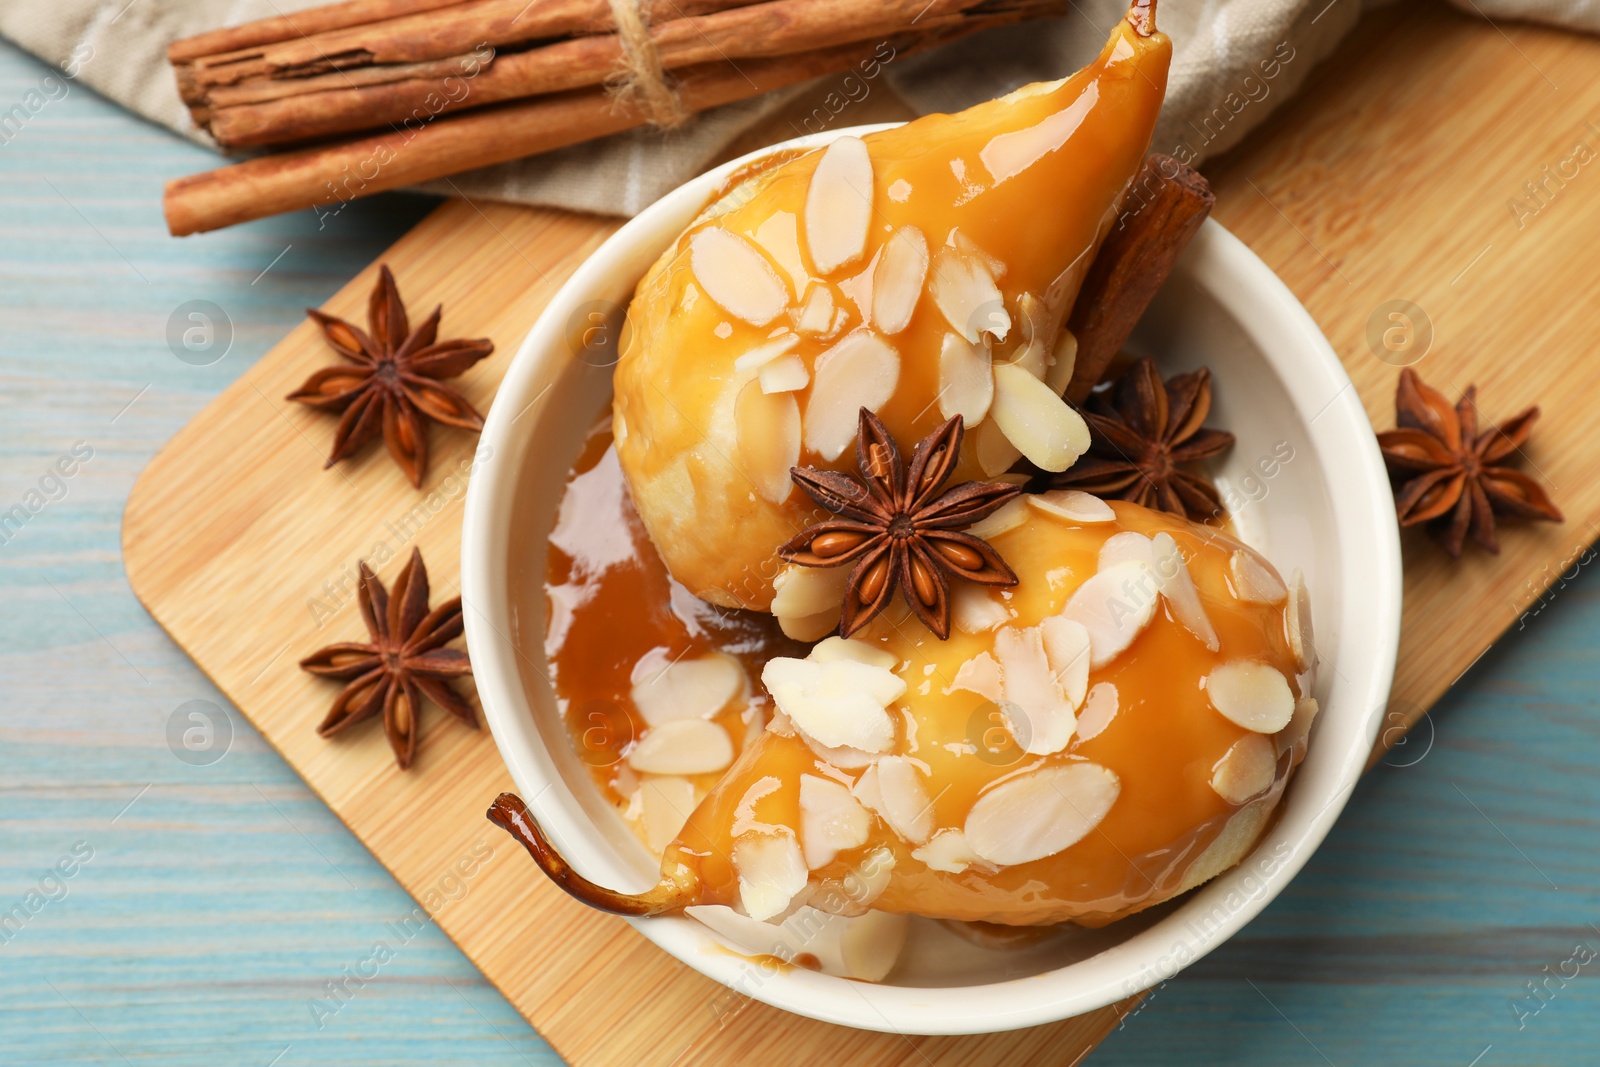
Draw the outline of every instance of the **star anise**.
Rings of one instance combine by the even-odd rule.
[[[1211,376],[1207,367],[1163,381],[1152,360],[1141,358],[1133,363],[1114,386],[1094,392],[1082,413],[1091,432],[1090,450],[1071,467],[1051,479],[1052,486],[1079,489],[1106,498],[1125,500],[1204,522],[1223,512],[1221,497],[1209,479],[1187,466],[1220,455],[1235,443],[1233,433],[1201,427],[1211,408]]]
[[[420,488],[427,464],[427,419],[477,432],[484,420],[461,393],[439,380],[454,378],[494,351],[490,339],[436,341],[442,308],[437,306],[427,320],[413,331],[392,274],[385,264],[368,303],[369,332],[315,309],[306,309],[334,349],[354,365],[328,367],[313,374],[298,390],[286,397],[322,410],[342,411],[327,468],[352,454],[381,431],[389,452],[414,485]]]
[[[826,510],[842,517],[813,525],[778,548],[780,557],[806,567],[836,567],[852,563],[841,614],[841,633],[848,638],[883,610],[898,587],[908,605],[940,640],[948,638],[950,623],[949,577],[994,586],[1013,586],[1019,580],[995,550],[981,539],[963,531],[1019,495],[1020,489],[1010,484],[967,482],[940,492],[959,459],[964,429],[959,415],[942,424],[916,446],[908,469],[884,424],[865,407],[860,410],[857,449],[860,480],[840,472],[797,467],[791,469],[792,480]]]
[[[1409,368],[1402,370],[1396,394],[1396,429],[1378,434],[1381,449],[1395,487],[1396,509],[1402,527],[1430,523],[1430,531],[1450,555],[1459,557],[1467,534],[1492,553],[1500,551],[1495,533],[1496,516],[1559,522],[1564,518],[1540,484],[1524,473],[1498,464],[1524,445],[1540,412],[1534,405],[1504,424],[1479,431],[1475,386],[1469,385],[1454,408],[1440,392],[1428,386]]]
[[[364,561],[359,566],[358,606],[371,638],[367,643],[348,642],[331,645],[300,661],[301,668],[319,676],[349,681],[316,732],[328,738],[382,710],[384,731],[402,770],[410,767],[415,753],[418,718],[423,694],[476,730],[478,724],[472,707],[446,680],[472,673],[466,651],[442,647],[463,632],[461,599],[457,596],[428,611],[429,582],[420,552],[415,550],[396,581],[392,596]]]

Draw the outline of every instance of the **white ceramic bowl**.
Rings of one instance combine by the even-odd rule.
[[[1387,479],[1366,414],[1339,361],[1312,319],[1270,269],[1217,222],[1207,221],[1147,314],[1130,347],[1156,357],[1167,374],[1205,363],[1216,375],[1213,423],[1235,431],[1238,442],[1216,470],[1242,533],[1286,574],[1301,567],[1311,594],[1320,667],[1314,694],[1322,705],[1307,758],[1291,783],[1277,821],[1245,862],[1181,899],[1095,932],[1067,927],[1027,949],[1001,951],[970,946],[931,922],[917,921],[902,959],[884,984],[866,984],[799,969],[764,967],[730,952],[705,926],[682,916],[634,921],[640,933],[694,969],[777,1008],[852,1027],[915,1034],[990,1032],[1042,1024],[1096,1009],[1164,980],[1232,935],[1279,893],[1324,838],[1355,785],[1383,717],[1394,664],[1401,599],[1398,537]],[[589,879],[630,892],[655,884],[659,866],[633,838],[570,748],[552,691],[543,681],[542,618],[517,618],[509,591],[512,552],[540,571],[564,477],[611,390],[611,369],[570,342],[594,313],[625,306],[639,277],[702,208],[728,173],[761,152],[693,179],[637,216],[598,249],[553,298],[512,361],[481,436],[491,450],[467,494],[462,557],[466,631],[478,691],[501,754],[530,810],[571,863]],[[858,127],[797,139],[786,146],[809,147],[881,127]],[[530,862],[526,877],[543,877]]]

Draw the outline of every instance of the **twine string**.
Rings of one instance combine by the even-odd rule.
[[[623,65],[611,81],[618,102],[641,108],[653,125],[663,129],[672,129],[682,125],[690,116],[670,84],[651,36],[638,0],[608,0],[623,54]]]

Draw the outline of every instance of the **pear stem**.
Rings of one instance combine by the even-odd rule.
[[[1157,32],[1155,23],[1156,5],[1156,0],[1132,0],[1126,15],[1126,19],[1140,37],[1150,37]]]
[[[500,794],[487,812],[488,819],[521,843],[542,871],[563,890],[576,899],[598,909],[629,917],[648,917],[678,910],[697,901],[697,886],[693,880],[687,884],[664,877],[657,886],[641,894],[625,894],[595,884],[576,872],[552,845],[519,796],[508,792]]]

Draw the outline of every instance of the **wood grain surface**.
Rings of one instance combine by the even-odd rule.
[[[1427,725],[1427,759],[1415,769],[1383,771],[1364,787],[1330,842],[1286,896],[1234,942],[1159,993],[1138,1014],[1120,1022],[1124,1030],[1094,1062],[1395,1062],[1418,1063],[1518,1062],[1581,1063],[1596,1037],[1594,1001],[1583,982],[1563,991],[1520,1027],[1514,1010],[1524,985],[1568,958],[1573,938],[1591,938],[1584,921],[1600,914],[1592,852],[1595,794],[1590,765],[1594,756],[1592,634],[1600,605],[1567,580],[1536,604],[1535,594],[1589,538],[1581,530],[1583,498],[1582,459],[1565,473],[1570,489],[1546,462],[1550,441],[1580,440],[1583,427],[1558,421],[1558,409],[1580,418],[1593,402],[1592,382],[1582,378],[1585,337],[1579,309],[1595,304],[1594,269],[1571,276],[1553,272],[1583,267],[1584,237],[1594,234],[1597,199],[1580,178],[1518,229],[1506,202],[1521,185],[1569,155],[1583,107],[1597,114],[1583,70],[1593,70],[1594,42],[1541,30],[1507,27],[1504,32],[1429,7],[1419,12],[1392,12],[1365,26],[1267,133],[1212,171],[1224,195],[1219,217],[1240,232],[1251,218],[1261,230],[1246,237],[1306,302],[1346,360],[1378,425],[1388,425],[1387,390],[1395,372],[1372,357],[1363,337],[1371,306],[1390,298],[1409,298],[1433,314],[1438,331],[1432,353],[1418,369],[1445,384],[1452,369],[1483,384],[1482,402],[1492,418],[1538,398],[1548,411],[1529,457],[1547,474],[1572,522],[1553,531],[1569,538],[1563,550],[1519,562],[1512,549],[1516,541],[1545,532],[1519,529],[1507,537],[1508,552],[1495,562],[1470,559],[1456,571],[1433,563],[1422,545],[1407,546],[1408,575],[1431,569],[1439,586],[1435,611],[1493,637],[1526,606],[1537,612],[1517,648],[1526,665],[1496,653],[1472,674],[1476,685],[1440,719],[1438,745],[1432,720]],[[135,759],[122,770],[61,731],[74,722],[111,722],[88,710],[136,681],[129,668],[154,674],[153,660],[174,676],[183,666],[139,629],[115,575],[103,562],[112,547],[104,541],[133,458],[149,447],[135,441],[114,453],[117,475],[99,484],[92,498],[73,497],[27,533],[34,539],[6,557],[7,582],[31,592],[23,603],[38,606],[8,620],[8,676],[33,677],[41,661],[52,676],[73,675],[73,684],[49,691],[33,684],[22,689],[20,707],[41,709],[17,725],[7,725],[5,832],[19,865],[8,869],[8,889],[22,893],[26,863],[48,861],[53,835],[109,821],[96,810],[98,794],[72,803],[54,798],[89,769],[91,786],[123,805],[119,789],[139,805],[160,797],[139,792],[147,770]],[[283,1054],[262,1035],[230,1029],[226,1014],[255,1019],[238,999],[230,1000],[216,977],[171,987],[171,997],[150,996],[151,983],[160,981],[150,963],[175,941],[170,934],[135,935],[145,913],[124,907],[81,929],[52,960],[66,997],[20,984],[0,1020],[6,1049],[29,1048],[16,1062],[119,1060],[95,1037],[96,1024],[109,1032],[116,1048],[168,1062],[206,1062],[215,1048],[232,1047],[231,1061],[248,1062],[247,1049],[262,1051],[261,1063]],[[215,895],[240,882],[215,870],[234,855],[229,825],[250,830],[253,806],[302,852],[311,841],[298,827],[312,828],[318,851],[329,850],[304,869],[282,868],[282,880],[320,901],[350,896],[333,871],[353,875],[363,897],[381,890],[361,866],[370,862],[303,802],[294,801],[292,783],[263,781],[247,805],[229,796],[240,816],[231,824],[192,787],[181,803],[175,785],[167,802],[147,816],[120,816],[114,869],[126,886],[128,858],[139,855],[125,836],[131,824],[152,865],[163,841],[210,850],[220,859],[177,875],[212,890],[182,897],[190,912],[216,911]],[[147,399],[163,403],[154,420],[140,406],[123,416],[111,400],[141,395],[136,375],[109,373],[87,358],[39,373],[22,360],[64,333],[86,352],[94,345],[96,324],[70,315],[52,329],[6,339],[8,390],[22,419],[6,428],[8,483],[21,489],[34,478],[29,462],[56,456],[49,444],[16,448],[17,441],[54,441],[64,422],[92,415],[136,420],[152,443],[226,375],[172,378]],[[56,227],[81,239],[61,257],[96,263],[100,277],[176,258],[173,253],[127,243],[127,235],[156,232],[145,220],[122,222],[98,239],[89,218],[106,226],[117,194],[103,184],[81,210],[56,205]],[[428,719],[420,772],[455,776],[483,739],[456,740],[455,726]],[[560,945],[550,948],[547,931],[533,930],[524,945],[504,948],[494,961],[546,979],[551,968],[577,958]],[[1485,229],[1480,260],[1470,246],[1458,272],[1443,262],[1463,237],[1447,221],[1418,221],[1435,195],[1442,196]],[[391,809],[367,839],[391,867],[390,854],[425,867],[400,815]],[[341,762],[379,791],[384,789],[381,743],[370,737],[350,745],[355,759]],[[580,1049],[620,1063],[652,1036],[629,1028]],[[593,961],[583,961],[584,980],[570,1016],[618,994],[599,980]],[[1406,158],[1432,176],[1432,188],[1382,156],[1403,149],[1407,136],[1419,137],[1436,151]],[[299,914],[282,928],[283,943],[305,954],[318,936],[312,915]],[[151,1015],[159,1019],[185,1019],[197,1030],[177,1047],[137,1021]],[[1453,282],[1464,287],[1503,250],[1509,258],[1468,301],[1452,300]],[[1510,66],[1523,62],[1561,87],[1541,102]],[[338,956],[277,993],[288,1001],[315,990],[314,977],[338,973]],[[1321,168],[1329,155],[1340,155],[1342,167],[1380,176],[1393,185],[1345,184],[1344,173]],[[1029,1043],[1034,1062],[1071,1063],[1071,1044]],[[460,852],[406,885],[420,894],[441,884]],[[493,1059],[493,1042],[473,1053],[468,1032],[462,1045],[430,1062]],[[369,1053],[384,1040],[414,1017],[401,1009],[388,1026],[368,1024]],[[53,924],[84,922],[65,906],[27,931],[37,945]],[[263,268],[284,241],[260,228],[239,235],[255,239]],[[12,292],[23,293],[24,264],[46,258],[36,250],[6,263]],[[748,1014],[735,1003],[708,998],[694,1007],[722,1020]],[[53,306],[76,311],[93,306],[90,287],[71,294],[52,293]],[[372,1062],[371,1055],[335,1041],[322,1061]],[[474,901],[505,869],[499,850],[471,891]],[[1322,179],[1306,189],[1279,181],[1284,167],[1300,167]],[[323,259],[302,284],[349,273],[338,259]],[[330,426],[307,423],[307,463],[316,466],[313,445],[325,445]],[[208,1020],[177,1012],[196,999],[228,1012]],[[300,709],[300,732],[306,735],[321,710],[316,693]],[[431,525],[419,535],[439,571],[449,546],[431,540]],[[360,254],[346,230],[343,241],[313,245],[346,257]],[[85,508],[86,541],[58,525]],[[34,834],[18,837],[12,828],[33,809],[41,813]],[[1408,641],[1404,662],[1435,655],[1434,645]],[[923,1062],[910,1048],[927,1044],[919,1038],[882,1062]],[[265,328],[274,329],[291,319],[281,294]],[[99,953],[108,963],[100,969],[69,969],[86,953]],[[722,1046],[690,1044],[684,1062],[699,1062]],[[364,488],[382,461],[370,460],[351,475]],[[1510,591],[1505,615],[1496,622],[1491,590]],[[189,827],[208,823],[216,835],[209,845],[199,845]],[[21,577],[16,561],[24,557],[51,582]],[[1456,136],[1439,142],[1433,125],[1445,121],[1452,114]],[[6,228],[38,242],[42,233],[11,218]],[[172,958],[175,976],[201,973],[181,955]],[[1414,691],[1440,690],[1456,677],[1454,669]],[[386,981],[366,1002],[391,997],[400,979]],[[82,634],[83,650],[54,635],[72,627]],[[32,211],[52,194],[41,184],[26,203]],[[1278,137],[1297,145],[1285,158],[1275,154]],[[267,905],[246,899],[237,906],[260,916]],[[1380,82],[1374,96],[1351,84],[1362,79]],[[274,765],[270,754],[257,748],[252,766]],[[1514,731],[1506,729],[1507,710],[1526,721]],[[354,1010],[337,1020],[343,1027],[361,1026]],[[454,933],[449,904],[440,910],[442,926]],[[293,531],[297,521],[287,515],[268,521]],[[78,708],[65,723],[52,710],[58,706]],[[213,779],[212,792],[224,796],[229,780]],[[1451,86],[1445,99],[1428,99],[1441,83]],[[273,444],[287,454],[295,440],[287,435]],[[1341,128],[1333,120],[1346,113],[1361,117]],[[1373,125],[1386,130],[1382,144],[1370,139]],[[471,303],[463,294],[450,296],[451,308]],[[37,1028],[19,1019],[19,1011],[42,1020]],[[171,758],[158,738],[154,745],[170,769]],[[444,468],[446,449],[435,457],[436,477]],[[659,954],[636,939],[635,954]],[[289,235],[316,242],[303,226]],[[364,275],[351,286],[358,296],[368,283]],[[284,975],[306,971],[285,960]],[[1529,362],[1521,354],[1536,350],[1545,359]],[[67,384],[66,391],[44,391],[45,384]],[[358,921],[353,914],[323,932]],[[347,290],[343,307],[352,309],[356,298]],[[1322,129],[1309,145],[1296,140]],[[970,1050],[950,1049],[957,1063]],[[5,84],[21,92],[25,77]],[[181,565],[166,563],[166,573],[183,572]],[[77,186],[64,186],[67,195],[79,199]],[[1383,230],[1373,228],[1369,218],[1383,218]],[[352,530],[355,545],[369,529]],[[354,786],[336,792],[345,798],[359,790]],[[1414,758],[1403,750],[1396,767]],[[264,927],[262,952],[272,940]],[[1465,129],[1460,115],[1476,116]],[[117,336],[109,323],[100,335]],[[211,936],[227,938],[219,925]]]

